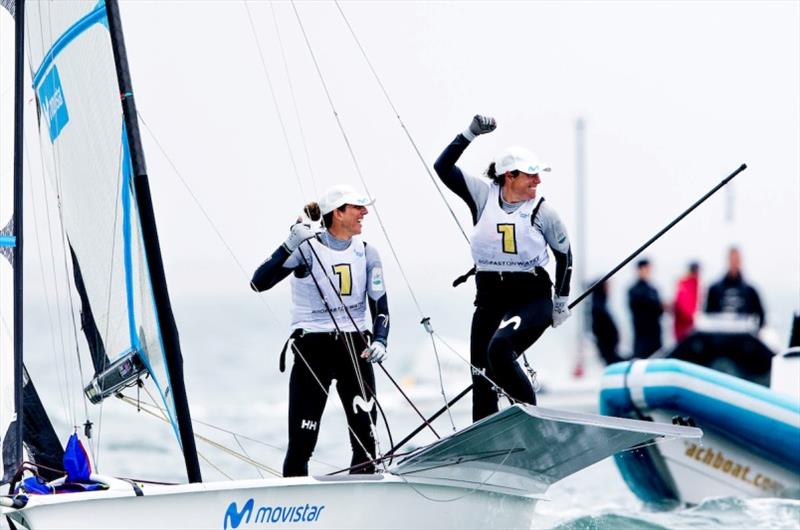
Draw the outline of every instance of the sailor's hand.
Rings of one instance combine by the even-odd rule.
[[[297,249],[303,242],[314,237],[316,235],[316,231],[312,228],[311,224],[298,221],[291,227],[289,236],[283,244],[290,253]]]
[[[565,322],[572,313],[568,307],[568,297],[564,296],[558,296],[553,299],[552,327],[557,327]]]
[[[472,120],[469,126],[462,134],[467,140],[472,141],[476,136],[494,131],[496,127],[496,123],[495,118],[481,115],[475,115]]]
[[[385,344],[378,340],[374,340],[371,345],[362,352],[361,357],[372,363],[380,363],[384,361],[387,356],[387,352]]]

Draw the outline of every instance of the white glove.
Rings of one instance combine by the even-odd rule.
[[[290,253],[297,249],[303,242],[315,236],[317,234],[310,224],[298,222],[291,227],[289,236],[283,244]]]
[[[467,140],[472,141],[476,136],[494,131],[496,127],[496,123],[494,118],[480,115],[475,115],[469,126],[462,134]]]
[[[568,297],[564,296],[556,296],[553,301],[553,309],[552,318],[553,322],[552,327],[557,327],[565,322],[572,313],[568,307]]]
[[[371,344],[362,354],[362,358],[366,358],[367,361],[373,363],[381,363],[385,360],[387,356],[387,352],[386,347],[382,342],[375,340]]]

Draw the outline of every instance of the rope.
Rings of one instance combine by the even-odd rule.
[[[294,87],[292,82],[284,47],[274,8],[274,2],[270,1],[270,6],[273,24],[278,41],[282,59],[292,101],[295,117],[298,127],[307,165],[308,165],[309,173],[314,191],[314,196],[319,196],[319,191],[317,186],[306,139],[299,112]]]
[[[272,82],[260,44],[253,19],[248,4],[247,0],[245,0],[244,5],[257,48],[261,64],[269,89],[270,94],[278,119],[293,169],[296,175],[299,175],[299,172],[289,140],[284,121],[275,94],[274,88]],[[307,196],[301,181],[298,177],[297,181],[303,198]]]
[[[434,332],[434,334],[448,349],[469,366],[472,374],[480,374],[484,379],[490,383],[495,391],[501,394],[512,403],[517,403],[517,401],[512,397],[501,387],[485,374],[485,371],[475,366],[444,340],[441,336]]]
[[[251,459],[245,455],[238,453],[223,445],[204,436],[194,433],[195,439],[199,440],[254,467],[256,467],[268,472],[278,477],[282,476],[281,474],[266,465]],[[147,404],[140,404],[135,400],[123,394],[117,394],[122,401],[166,423],[170,421],[163,408],[157,405],[153,396],[145,386],[146,393],[154,405],[148,407]],[[204,455],[203,459],[224,475],[229,476],[220,471],[219,468],[209,461]],[[159,414],[154,413],[150,408],[158,410]],[[200,452],[197,453],[202,456]]]
[[[341,330],[321,287],[318,282],[313,272],[313,268],[301,250],[297,249],[311,277],[325,308],[333,323],[337,334],[341,336],[353,364],[353,368],[361,391],[361,396],[365,402],[369,402],[369,398],[364,387],[363,379],[355,357],[356,353],[352,344],[347,343],[346,335]],[[333,287],[332,280],[328,276],[325,267],[309,241],[307,244],[316,258],[324,275],[331,283],[332,288],[339,298],[341,304],[349,316],[351,316],[337,290]],[[372,416],[367,410],[366,412],[369,419],[371,429],[373,433],[376,444],[376,451],[380,451],[379,442]],[[348,422],[348,428],[361,446],[370,459],[374,458],[361,441],[352,429]],[[301,357],[309,370],[328,396],[330,395],[319,380],[308,362],[301,355]],[[366,344],[366,340],[353,320],[353,325]],[[377,405],[378,401],[374,391],[372,396]],[[297,353],[300,350],[292,343],[292,347]]]
[[[457,430],[450,408],[448,399],[445,390],[443,382],[443,377],[439,355],[434,336],[434,332],[429,318],[425,317],[422,321],[423,326],[430,338],[437,366],[438,380],[439,380],[441,395],[442,395],[451,425],[454,432]]]
[[[234,431],[200,420],[193,418],[191,423],[202,425],[207,427],[230,435],[237,440],[241,439],[270,448],[277,451],[285,452],[287,448],[267,443],[262,441]],[[163,421],[166,416],[164,408],[157,404],[139,403],[134,398],[121,394],[117,394],[123,401],[133,406],[138,406],[142,410],[149,408],[158,410],[164,417],[155,416]],[[312,457],[313,462],[330,467],[338,470],[338,466]],[[230,451],[230,447],[225,449]]]
[[[372,199],[372,195],[366,182],[355,154],[335,106],[330,93],[297,9],[294,0],[292,0],[292,6],[312,60],[336,121],[345,143],[358,176],[368,196]],[[361,52],[406,135],[429,176],[464,237],[469,243],[469,240],[424,160],[417,146],[391,100],[383,84],[377,74],[347,19],[338,2],[335,2],[337,7]],[[414,291],[386,228],[377,206],[373,205],[379,225],[412,299],[423,321],[431,318],[426,316]],[[444,388],[441,367],[434,341],[433,345],[444,403],[446,407],[448,402]],[[450,414],[451,425],[455,431],[455,425]]]
[[[179,170],[146,122],[142,114],[137,112],[138,119],[155,143],[162,155],[168,163],[191,198],[228,253],[239,269],[243,276],[251,286],[250,275],[246,270],[222,234],[220,230],[212,219]],[[263,297],[257,297],[267,310],[270,315],[275,322],[280,322],[272,308]]]
[[[327,268],[323,266],[323,262],[316,252],[310,241],[307,244],[322,268],[331,288],[336,295],[341,305],[354,328],[361,336],[366,344],[367,340],[363,332],[359,329],[348,308],[327,272]],[[391,376],[387,370],[381,363],[377,363],[386,376],[387,376],[401,394],[436,436],[438,439],[439,436],[430,424],[398,384]],[[338,324],[325,299],[321,289],[314,277],[314,282],[322,298],[335,325],[338,330]],[[301,251],[301,255],[311,271],[310,267]]]
[[[465,240],[469,243],[469,239],[454,212],[445,197],[441,189],[419,149],[411,134],[392,101],[384,85],[368,57],[362,45],[344,12],[338,0],[333,0],[353,38],[363,57],[380,88],[386,100],[413,148],[417,156],[442,200],[450,213]]]
[[[306,44],[334,116],[347,148],[357,174],[369,198],[372,200],[373,197],[367,185],[348,136],[339,117],[339,113],[337,111],[315,55],[312,48],[294,1],[292,0],[291,3]],[[424,316],[422,309],[414,291],[410,284],[407,276],[389,236],[377,207],[373,205],[379,225],[383,233],[392,254],[397,264],[411,297],[419,312],[420,316]]]

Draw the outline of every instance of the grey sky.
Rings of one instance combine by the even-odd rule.
[[[476,174],[507,144],[527,145],[555,168],[540,188],[575,237],[574,122],[579,116],[587,120],[587,275],[594,278],[607,270],[744,161],[751,167],[736,179],[731,191],[721,192],[648,251],[655,264],[655,278],[667,299],[688,259],[700,259],[706,282],[721,274],[725,249],[734,242],[743,248],[745,273],[762,291],[771,322],[785,329],[791,310],[800,307],[800,6],[793,2],[343,2],[343,8],[428,164],[477,111],[497,117],[498,131],[478,139],[462,158],[462,167]],[[122,2],[122,15],[138,108],[147,126],[142,128],[169,283],[177,304],[196,297],[229,295],[261,311],[245,281],[254,268],[280,243],[303,202],[315,195],[299,134],[268,2],[249,3],[306,194],[301,195],[274,108],[243,2]],[[470,267],[469,250],[380,92],[333,3],[301,1],[297,7],[376,206],[425,313],[464,317],[451,331],[466,334],[471,286],[452,292],[450,281]],[[361,187],[288,2],[275,5],[318,190],[342,181]],[[379,247],[386,263],[393,307],[414,308],[373,211],[367,221],[365,237]],[[191,200],[149,134],[150,128],[214,222],[246,272],[240,271]],[[287,322],[286,288],[265,296],[277,319],[276,330]],[[632,269],[617,275],[614,297],[620,308]],[[468,210],[450,192],[445,192],[464,227],[469,228]],[[725,222],[726,193],[734,206],[734,221]],[[6,92],[11,78],[3,76],[1,90]],[[3,25],[3,51],[9,36]],[[394,318],[420,319],[413,313]]]

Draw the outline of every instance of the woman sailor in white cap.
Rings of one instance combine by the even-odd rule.
[[[571,272],[571,251],[566,231],[557,214],[536,194],[542,172],[551,171],[534,154],[520,147],[510,147],[491,164],[486,173],[491,182],[466,174],[454,164],[476,136],[494,131],[496,124],[494,118],[476,115],[467,130],[457,136],[433,164],[442,182],[470,206],[474,227],[469,243],[476,268],[457,280],[455,286],[475,272],[477,292],[471,331],[471,362],[473,366],[473,421],[479,420],[498,411],[498,397],[490,382],[477,371],[483,372],[514,400],[535,404],[536,398],[532,384],[516,360],[551,324],[554,328],[564,322],[570,314],[567,304]],[[555,285],[543,267],[549,262],[548,246],[556,258]],[[553,287],[556,295],[551,299]]]
[[[321,212],[325,229],[320,232],[312,227],[309,221],[296,223],[291,229],[289,237],[255,272],[250,287],[259,292],[268,290],[292,273],[292,334],[287,346],[295,353],[289,387],[289,442],[283,469],[284,476],[307,476],[309,460],[316,445],[320,423],[332,378],[337,380],[336,388],[346,413],[353,455],[350,466],[359,466],[351,472],[372,474],[375,466],[367,462],[375,458],[375,442],[372,428],[376,419],[374,371],[370,363],[385,361],[389,321],[388,305],[380,258],[376,249],[360,240],[363,219],[372,201],[348,186],[333,186],[323,195],[318,204],[311,203],[305,210],[309,217],[318,219]],[[371,330],[372,342],[366,343],[362,332]],[[366,311],[368,304],[373,324],[368,326]],[[284,368],[285,346],[281,358],[281,372]]]

